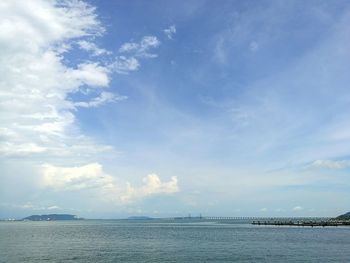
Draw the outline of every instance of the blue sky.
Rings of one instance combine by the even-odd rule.
[[[0,83],[0,218],[19,217],[35,213],[67,212],[90,218],[117,218],[131,215],[176,216],[191,214],[235,216],[333,216],[349,210],[350,130],[350,94],[348,90],[350,61],[349,40],[350,4],[346,1],[182,1],[37,1],[5,1],[0,4],[0,70],[2,77]]]

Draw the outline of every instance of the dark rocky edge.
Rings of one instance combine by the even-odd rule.
[[[336,219],[343,220],[350,220],[350,212],[349,212],[347,213],[346,213],[337,217]]]
[[[323,218],[318,219],[306,218],[302,219],[298,218],[290,219],[280,219],[260,220],[256,220],[251,223],[254,225],[263,225],[284,226],[312,226],[310,227],[319,226],[323,227],[330,226],[350,226],[350,212],[349,212],[335,218],[321,219]]]

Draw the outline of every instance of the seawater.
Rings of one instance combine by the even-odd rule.
[[[216,222],[174,222],[111,220],[85,220],[81,221],[23,222],[0,222],[0,262],[124,262],[350,262],[350,227],[345,227],[293,227],[255,226],[248,224],[236,223],[224,224]]]

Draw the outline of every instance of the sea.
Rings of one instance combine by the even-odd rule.
[[[50,221],[34,222],[28,221],[0,222],[0,262],[112,262],[318,262],[350,262],[350,227],[306,227],[284,226],[257,226],[242,222],[183,221],[137,220],[80,220],[76,221]]]

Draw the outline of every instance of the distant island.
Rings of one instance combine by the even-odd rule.
[[[70,220],[81,220],[84,218],[80,218],[75,215],[67,214],[50,214],[46,215],[32,215],[24,218],[21,220],[28,221],[26,220],[33,221],[51,221]]]
[[[350,220],[350,212],[349,212],[347,213],[346,213],[337,217],[336,219],[345,220]]]

